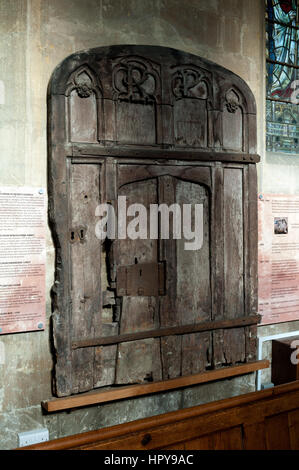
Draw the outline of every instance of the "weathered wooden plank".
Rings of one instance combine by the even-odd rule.
[[[182,339],[175,336],[166,336],[161,338],[160,342],[161,346],[161,359],[162,363],[163,379],[166,380],[178,377],[182,374],[182,356],[181,345]]]
[[[131,384],[151,382],[156,381],[160,381],[162,378],[161,368],[162,370],[160,351],[160,343],[158,339],[149,338],[147,339],[130,343],[121,343],[118,347],[116,378],[116,384]]]
[[[177,286],[176,291],[176,307],[178,314],[179,324],[198,323],[211,320],[211,294],[210,271],[210,212],[209,195],[207,189],[201,185],[185,181],[177,180],[176,187],[175,202],[180,206],[182,217],[182,225],[183,229],[181,238],[176,241],[177,265],[176,282]],[[199,226],[195,226],[195,211],[196,209]],[[190,208],[190,221],[186,220],[186,216],[189,212]],[[201,219],[199,210],[202,209],[202,219]],[[188,205],[189,209],[184,212]]]
[[[80,240],[80,230],[87,231],[87,227],[90,226],[91,220],[86,220],[84,212],[84,199],[85,195],[90,195],[87,186],[85,186],[85,165],[72,165],[70,169],[70,180],[71,192],[70,196],[71,202],[70,231],[70,237],[71,279],[72,319],[72,330],[75,336],[79,335],[82,337],[91,335],[92,331],[88,325],[88,321],[85,320],[85,304],[87,293],[85,293],[84,272],[85,246]],[[73,378],[72,389],[72,393],[77,393],[91,389],[93,385],[93,373],[94,351],[92,347],[84,351],[74,351],[72,355]]]
[[[94,381],[93,388],[101,387],[109,385],[114,384],[115,380],[115,371],[117,350],[117,346],[115,343],[114,345],[106,346],[96,347],[94,353],[94,365],[93,363],[94,371]],[[117,333],[119,326],[117,322],[111,323],[102,323],[102,337]]]
[[[156,135],[156,114],[155,105],[147,105],[135,103],[120,102],[117,103],[116,118],[116,123],[117,141],[125,144],[127,143],[146,144],[148,145],[156,143],[157,136]]]
[[[117,166],[113,158],[109,157],[105,161],[103,165],[102,178],[101,177],[102,190],[100,195],[101,197],[101,202],[109,204],[113,207],[115,215],[117,212]],[[116,276],[116,267],[115,260],[117,257],[117,244],[113,241],[115,240],[107,239],[103,242],[105,256],[106,260],[105,265],[107,271],[106,276],[106,281],[110,288],[115,288]]]
[[[173,112],[172,106],[168,105],[162,105],[161,107],[162,123],[162,127],[163,141],[164,145],[173,145],[174,141],[174,137]]]
[[[162,232],[162,223],[160,223],[159,232],[159,260],[166,262],[166,295],[160,298],[160,306],[159,310],[161,327],[173,327],[181,324],[180,315],[177,310],[177,245],[174,236],[174,225],[170,220],[174,221],[175,217],[169,220],[169,239],[165,238]],[[161,341],[162,375],[163,379],[176,377],[181,371],[182,358],[181,353],[181,337],[178,337],[170,339],[164,338]],[[165,204],[169,207],[175,202],[176,196],[176,188],[177,180],[170,176],[161,176],[158,180],[158,196],[159,204]]]
[[[48,184],[49,198],[49,221],[52,234],[56,246],[55,261],[56,265],[55,276],[55,280],[52,290],[52,308],[53,314],[52,318],[55,353],[56,358],[55,363],[55,374],[54,393],[58,396],[65,396],[70,394],[72,389],[72,382],[71,339],[70,335],[71,315],[69,299],[69,271],[70,267],[69,260],[68,213],[68,207],[66,191],[66,187],[68,175],[66,164],[61,164],[65,157],[66,126],[65,113],[65,96],[51,96],[48,102],[48,144],[49,154],[53,156],[49,160]]]
[[[98,165],[72,165],[70,175],[70,202],[71,206],[70,229],[71,271],[72,326],[72,334],[83,339],[94,335],[99,336],[101,332],[101,311],[102,307],[101,292],[101,243],[95,235],[94,218],[95,210],[100,201],[100,169]],[[95,352],[93,348],[88,348],[84,350],[73,351],[72,359],[73,367],[73,393],[82,392],[93,388],[94,381],[98,383],[99,377],[94,378],[94,356]]]
[[[219,111],[209,110],[208,115],[208,135],[209,139],[208,146],[211,148],[217,148],[221,149],[222,139],[222,113]]]
[[[84,142],[93,143],[97,142],[98,128],[97,100],[94,94],[88,97],[80,97],[75,89],[73,90],[68,99],[69,103],[69,130],[71,142]]]
[[[243,252],[244,258],[243,262],[244,274],[244,311],[246,316],[250,310],[250,296],[249,291],[247,288],[248,283],[250,283],[250,247],[249,224],[249,165],[244,166],[242,170],[243,178],[242,177],[243,183],[242,193],[243,199],[243,231],[244,235],[243,240]]]
[[[233,365],[239,363],[244,363],[246,359],[245,338],[245,328],[235,328],[237,329],[222,330],[218,330],[213,332],[214,344],[214,354],[213,358],[215,366],[217,367]]]
[[[160,359],[160,343],[158,339],[150,339],[137,342],[120,344],[118,347],[116,384],[140,382],[147,380],[151,377],[158,381],[161,376],[161,365],[157,357]],[[126,295],[122,297],[122,306],[120,322],[120,334],[124,334],[149,330],[159,326],[159,303],[157,297],[148,296],[130,297]],[[157,240],[145,239],[138,238],[134,240],[128,238],[116,241],[117,247],[117,257],[116,261],[118,266],[156,262],[158,257],[158,249]],[[138,182],[129,184],[122,187],[119,192],[120,196],[126,197],[126,204],[128,208],[132,204],[141,204],[148,209],[150,205],[157,203],[157,179],[152,179],[144,182]],[[140,357],[144,357],[144,361],[140,361]],[[142,227],[136,227],[137,232]],[[127,230],[130,226],[130,222],[128,222]],[[138,351],[139,355],[135,353]]]
[[[123,297],[122,306],[122,311],[120,327],[120,332],[124,334],[129,332],[133,332],[144,331],[149,330],[158,325],[158,307],[156,298],[152,297],[129,297],[125,296],[127,297]]]
[[[248,152],[252,154],[255,154],[257,150],[257,124],[256,115],[254,114],[248,114],[247,117],[248,129],[247,136],[248,140],[247,144]]]
[[[182,338],[182,375],[196,374],[206,370],[211,364],[212,355],[211,344],[211,334],[207,332],[203,333],[184,335]]]
[[[222,121],[223,123],[223,145],[224,149],[229,150],[233,150],[241,152],[243,149],[243,114],[241,109],[239,108],[234,112],[230,112],[225,108],[223,111]]]
[[[182,221],[183,229],[182,238],[176,241],[177,265],[177,298],[176,305],[180,324],[192,324],[211,320],[211,293],[210,270],[210,207],[208,190],[202,185],[179,180],[176,185],[176,201],[180,206],[184,217],[185,205],[191,205],[191,227],[186,220]],[[201,372],[211,365],[212,345],[210,333],[199,333],[183,336],[181,348],[182,360],[182,376]],[[195,226],[195,215],[196,205],[202,206],[202,225]],[[189,228],[195,235],[193,241],[187,240]],[[195,249],[190,249],[190,242]]]
[[[117,166],[113,158],[109,157],[105,161],[103,171],[102,186],[102,190],[100,194],[102,202],[111,203],[114,207],[117,197]]]
[[[105,134],[105,140],[109,142],[113,142],[117,140],[115,135],[116,131],[115,124],[115,102],[109,99],[105,99],[103,100],[104,108],[104,112]]]
[[[246,361],[249,361],[256,360],[257,354],[257,327],[258,326],[255,325],[245,328],[245,345],[246,357]],[[261,322],[259,320],[257,323]]]
[[[211,252],[213,255],[211,258],[211,277],[212,299],[212,320],[218,320],[223,319],[224,299],[223,293],[224,291],[224,257],[223,220],[223,169],[220,164],[211,169],[212,175],[211,218]]]
[[[254,313],[258,311],[258,287],[257,283],[258,277],[258,219],[257,196],[257,173],[256,166],[252,167],[249,164],[247,171],[243,174],[248,173],[247,179],[248,189],[248,196],[245,195],[244,200],[247,199],[247,203],[244,202],[245,209],[247,210],[244,214],[244,220],[247,216],[248,225],[244,227],[244,233],[248,235],[244,237],[246,250],[245,253],[245,290],[244,288],[245,311]],[[253,327],[247,328],[246,341],[246,356],[249,361],[257,359],[257,327]]]
[[[240,169],[224,168],[224,225],[223,227],[224,235],[224,310],[225,318],[233,318],[238,315],[244,316],[244,280],[243,282],[244,266],[243,233],[243,173]]]
[[[247,305],[250,312],[258,312],[258,287],[257,283],[258,275],[258,220],[257,197],[257,171],[256,166],[248,165],[248,216],[249,220],[248,225],[249,263],[249,279],[246,287],[249,304]]]
[[[188,98],[184,98],[175,102],[174,107],[174,130],[175,142],[177,146],[191,146],[195,148],[198,147],[207,147],[208,122],[207,117],[206,100],[200,100]]]

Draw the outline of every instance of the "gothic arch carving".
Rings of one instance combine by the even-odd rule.
[[[249,123],[247,117],[248,116],[247,109],[247,102],[240,90],[235,85],[223,90],[222,103],[222,110],[223,114],[222,123],[223,147],[228,150],[239,151],[248,151],[248,131]]]
[[[68,103],[66,117],[67,121],[68,137],[71,142],[96,142],[104,140],[104,122],[103,117],[104,113],[103,104],[103,97],[100,79],[88,65],[84,64],[72,73],[69,78],[66,85],[65,95]]]
[[[69,97],[73,90],[76,90],[78,95],[82,98],[90,97],[93,92],[99,100],[102,96],[102,90],[99,79],[95,73],[90,69],[88,65],[82,65],[70,75],[69,79],[66,86],[65,96]]]

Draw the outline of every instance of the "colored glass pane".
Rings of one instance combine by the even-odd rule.
[[[294,92],[293,83],[294,81],[299,79],[299,71],[297,68],[293,68],[277,64],[273,64],[268,62],[266,66],[267,74],[266,85],[267,83],[267,98],[271,98],[280,99],[284,101],[291,101]]]
[[[291,24],[296,25],[297,7],[297,0],[266,0],[267,11],[266,16],[268,20],[283,23],[289,25]]]
[[[287,103],[271,101],[267,101],[266,111],[267,131],[267,150],[277,152],[299,153],[299,113],[298,106],[291,103]]]
[[[298,46],[299,40],[299,33],[297,17],[297,0],[266,0],[266,38],[267,78],[266,82],[267,92],[267,106],[266,111],[267,133],[267,150],[291,153],[299,153],[299,115],[297,110],[298,106],[292,103],[296,97],[295,86],[294,81],[299,79],[298,58],[299,50]]]

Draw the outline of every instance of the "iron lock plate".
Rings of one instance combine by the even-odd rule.
[[[165,265],[164,261],[159,263],[151,263],[137,264],[125,266],[118,266],[117,271],[116,285],[117,291],[117,296],[156,296],[165,295]]]

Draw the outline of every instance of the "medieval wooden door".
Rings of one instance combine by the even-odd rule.
[[[55,394],[64,396],[106,386],[164,380],[254,360],[256,355],[257,285],[256,120],[254,98],[246,84],[234,74],[204,59],[173,49],[148,46],[114,46],[89,50],[70,56],[54,71],[49,88],[49,215],[56,251],[56,274],[53,289],[53,336],[56,355],[55,374]],[[117,236],[100,240],[96,231],[100,204],[110,205],[116,217]],[[185,249],[195,243],[196,212],[191,209],[196,205],[201,208],[201,232],[196,249]],[[169,211],[169,236],[165,236],[161,215],[164,210]],[[140,229],[133,212],[146,214],[146,226]],[[182,234],[183,216],[189,217],[190,227]],[[152,209],[157,208],[160,218],[149,217]],[[121,236],[130,229],[133,236]],[[120,222],[122,212],[129,216]]]

